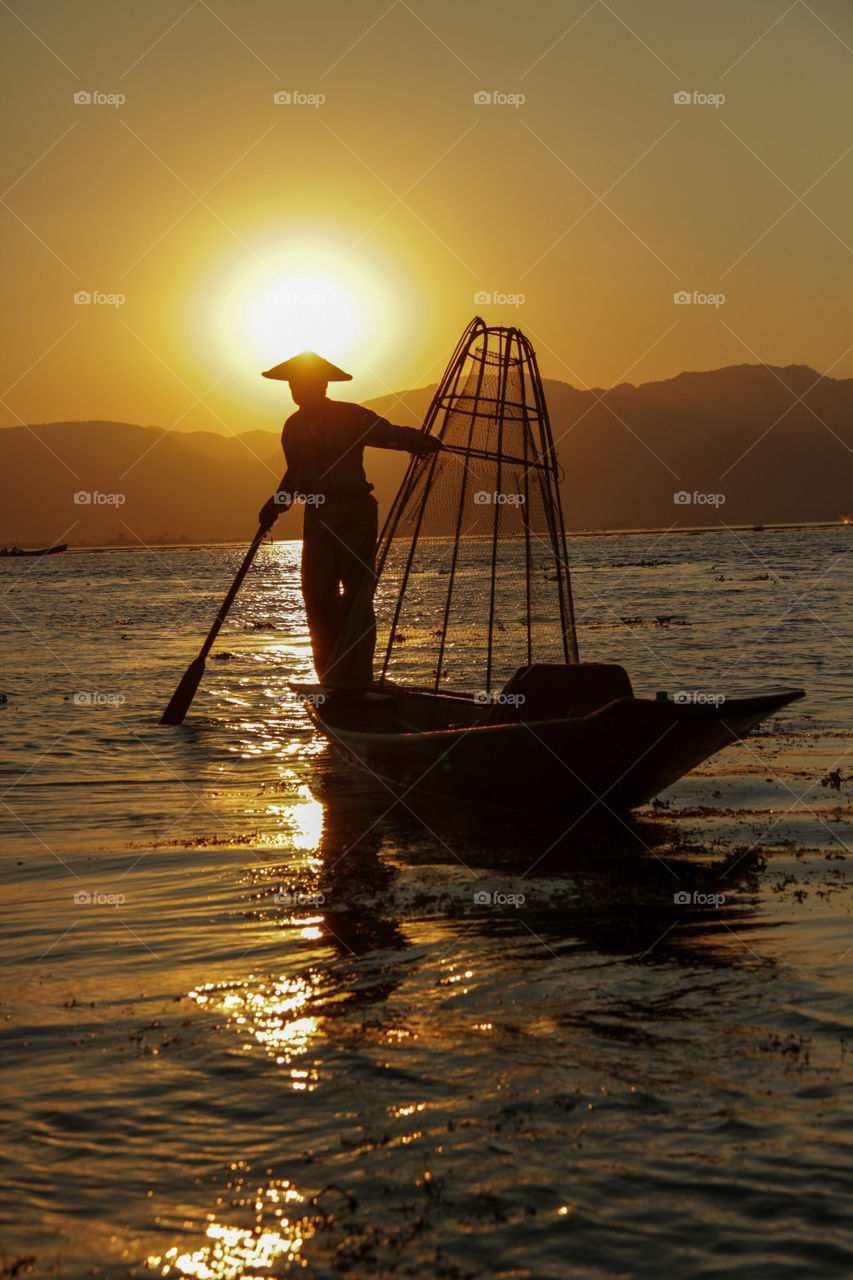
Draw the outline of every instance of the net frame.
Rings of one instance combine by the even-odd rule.
[[[522,466],[526,510],[534,488],[545,516],[557,600],[563,661],[574,664],[579,660],[565,530],[559,484],[560,472],[543,388],[533,347],[522,331],[515,327],[489,326],[476,316],[463,334],[451,358],[424,419],[422,431],[443,441],[451,416],[469,418],[466,446],[450,446],[448,450],[462,457],[465,467],[460,493],[431,691],[439,692],[455,594],[464,508],[472,460],[495,464],[499,491],[504,466]],[[436,472],[443,453],[424,456],[413,455],[380,533],[376,561],[377,578],[383,573],[391,547],[410,542],[389,626],[378,684],[389,678],[389,667]],[[495,501],[492,525],[485,686],[491,693],[492,686],[501,506]],[[535,661],[532,579],[534,534],[524,520],[526,654],[527,666]],[[522,423],[522,457],[505,452],[504,435],[510,409],[514,428]],[[485,419],[497,424],[495,449],[474,447],[475,427]],[[498,370],[498,393],[487,394],[485,374],[488,367]],[[507,389],[511,370],[516,371],[512,384],[520,389],[520,401],[508,400]],[[414,518],[410,534],[403,533],[403,522],[411,517],[414,502]]]

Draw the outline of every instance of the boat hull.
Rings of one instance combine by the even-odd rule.
[[[341,698],[319,686],[295,686],[315,724],[342,756],[361,766],[399,796],[420,794],[510,810],[557,811],[576,816],[599,808],[622,812],[648,801],[722,748],[743,738],[763,720],[803,694],[800,690],[786,690],[726,701],[722,706],[687,704],[627,697],[615,700],[585,716],[506,724],[479,724],[483,709],[462,698],[410,691],[375,692],[365,700]],[[438,727],[451,714],[458,718],[448,727]]]
[[[62,553],[67,550],[67,544],[61,544],[56,546],[45,548],[23,550],[18,548],[8,549],[4,549],[0,554],[0,558],[38,557]]]

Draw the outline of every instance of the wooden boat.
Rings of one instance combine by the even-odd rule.
[[[600,690],[594,698],[579,697],[573,706],[554,698],[550,714],[541,718],[543,708],[507,720],[466,693],[443,693],[378,685],[368,691],[329,690],[317,685],[294,685],[316,725],[344,758],[365,768],[396,794],[441,797],[500,809],[561,812],[578,817],[597,809],[620,812],[645,803],[722,748],[746,736],[760,722],[804,694],[788,689],[731,699],[722,704],[677,703],[669,699],[636,699],[622,667],[607,668],[626,684],[613,699]],[[588,675],[588,663],[564,669],[582,681]]]
[[[0,556],[7,557],[12,557],[41,556],[55,554],[67,551],[67,544],[59,544],[48,548],[30,549],[22,549],[15,547],[9,549],[4,547],[0,552]]]
[[[533,348],[517,328],[489,328],[477,317],[462,336],[423,425],[441,440],[444,451],[412,459],[381,534],[377,559],[379,624],[385,652],[378,677],[368,690],[293,684],[317,727],[344,758],[356,763],[399,796],[433,796],[499,809],[551,811],[576,819],[597,808],[619,813],[646,802],[719,750],[745,736],[765,718],[804,695],[799,689],[780,689],[731,698],[716,692],[637,698],[622,666],[579,661],[556,453]],[[367,616],[354,607],[338,643],[339,653],[354,644]]]

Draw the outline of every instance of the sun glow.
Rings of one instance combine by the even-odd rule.
[[[388,350],[396,337],[395,313],[401,309],[397,283],[387,268],[342,251],[298,244],[272,253],[259,250],[247,268],[245,256],[224,270],[212,291],[201,296],[202,327],[218,341],[222,358],[260,370],[306,349],[315,350],[354,375],[381,376]]]
[[[248,337],[260,348],[268,345],[273,355],[281,351],[294,352],[303,349],[333,349],[337,352],[351,350],[358,323],[358,308],[352,294],[336,280],[318,273],[302,272],[286,275],[266,286],[245,303],[245,326]]]

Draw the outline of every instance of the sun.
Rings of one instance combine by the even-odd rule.
[[[247,337],[252,341],[253,349],[264,350],[272,359],[280,353],[309,349],[323,351],[327,349],[340,355],[352,351],[358,325],[358,305],[352,292],[336,279],[318,272],[295,272],[283,276],[246,300],[244,318]]]
[[[214,340],[218,358],[254,370],[281,362],[300,351],[313,349],[350,372],[380,378],[389,350],[398,337],[398,328],[393,319],[400,306],[392,274],[366,257],[358,258],[344,250],[305,241],[291,241],[286,248],[259,246],[248,262],[245,254],[222,267],[213,283],[198,296],[200,330]]]

